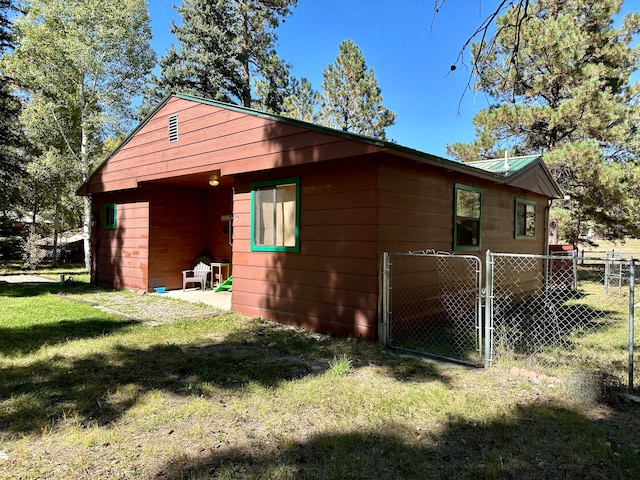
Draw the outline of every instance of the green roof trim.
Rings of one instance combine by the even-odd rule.
[[[262,111],[187,94],[173,93],[166,98],[162,103],[166,102],[171,96],[185,100],[215,106],[240,113],[245,113],[262,118],[285,123],[352,140],[378,146],[393,152],[420,160],[440,164],[446,167],[468,172],[473,175],[479,174],[493,178],[505,178],[499,174],[486,169],[476,167],[472,162],[462,162],[441,157],[395,143],[376,138],[337,129]]]
[[[270,120],[284,123],[351,140],[376,146],[396,155],[421,163],[435,164],[447,169],[453,170],[475,176],[505,182],[511,177],[541,159],[541,155],[536,155],[508,158],[506,165],[504,159],[485,160],[469,162],[462,162],[445,158],[400,145],[396,143],[332,128],[304,121],[223,102],[182,93],[169,93],[131,132],[124,140],[94,171],[86,182],[77,190],[77,194],[87,194],[82,193],[90,178],[137,133],[141,130],[156,113],[172,98],[177,98],[202,104],[214,106],[228,110]],[[550,179],[555,185],[555,179]],[[544,169],[549,173],[542,163]]]

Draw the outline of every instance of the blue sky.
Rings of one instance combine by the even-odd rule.
[[[299,0],[298,5],[278,31],[279,43],[277,49],[280,57],[291,64],[293,76],[307,78],[315,90],[321,90],[323,70],[338,56],[338,45],[349,37],[361,48],[368,67],[372,67],[382,91],[384,105],[396,113],[396,124],[387,129],[387,138],[404,146],[446,157],[446,145],[455,142],[468,142],[474,139],[473,116],[488,104],[484,94],[465,89],[470,73],[464,67],[450,73],[450,65],[455,63],[459,52],[465,42],[497,4],[498,0],[447,0],[439,13],[434,17],[434,0]],[[180,19],[170,0],[148,0],[154,38],[152,45],[160,58],[175,39],[168,32],[171,19]],[[639,0],[627,0],[625,6],[638,8]],[[467,51],[465,59],[468,65],[471,57]]]

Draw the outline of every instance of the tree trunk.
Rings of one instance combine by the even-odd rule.
[[[248,15],[248,11],[246,9],[243,13],[243,28],[242,63],[242,75],[243,79],[242,98],[241,100],[244,107],[251,108],[251,78],[249,52],[250,35],[249,33],[250,27]]]
[[[58,262],[58,245],[59,223],[60,201],[60,189],[58,188],[56,193],[55,208],[54,220],[53,243],[53,255],[52,266],[57,266]]]
[[[83,196],[83,239],[85,268],[91,274],[91,214],[91,199],[87,196]],[[81,149],[80,156],[81,160],[82,178],[83,182],[86,182],[89,176],[89,164],[88,137],[86,127],[86,121],[85,114],[86,102],[82,101],[83,106],[81,116]]]
[[[85,196],[83,199],[83,239],[84,251],[85,267],[90,274],[91,272],[91,244],[90,240],[91,236],[91,201],[89,197]]]

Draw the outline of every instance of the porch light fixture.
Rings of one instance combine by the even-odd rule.
[[[218,172],[215,172],[209,176],[209,182],[208,180],[209,185],[214,186],[214,187],[219,185],[220,181],[220,176]]]

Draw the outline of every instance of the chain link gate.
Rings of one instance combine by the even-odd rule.
[[[486,310],[489,320],[490,341],[487,364],[499,361],[504,365],[516,365],[552,375],[597,374],[607,376],[609,383],[626,384],[633,389],[634,366],[633,357],[634,340],[635,260],[617,257],[591,258],[578,262],[577,257],[534,255],[502,254],[487,252]]]
[[[390,347],[470,364],[518,366],[553,375],[570,375],[574,373],[601,374],[632,389],[634,385],[635,299],[635,260],[612,255],[600,258],[551,255],[501,254],[488,251],[486,257],[486,276],[483,290],[482,262],[475,256],[425,252],[385,253],[383,257],[381,340]]]
[[[444,359],[476,365],[481,363],[483,354],[482,303],[481,292],[482,270],[480,259],[474,256],[454,255],[439,253],[412,252],[385,254],[383,258],[383,341],[393,348],[425,354]]]

